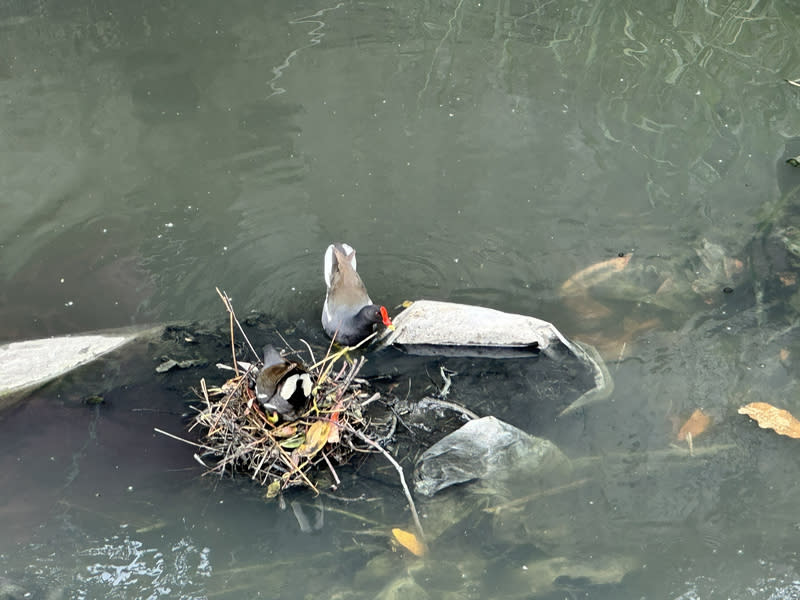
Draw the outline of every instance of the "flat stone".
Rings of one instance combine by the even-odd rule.
[[[378,340],[379,347],[395,346],[411,354],[423,355],[464,356],[500,358],[521,358],[540,353],[558,361],[566,357],[574,357],[589,369],[596,385],[584,393],[561,413],[566,414],[580,408],[609,398],[614,388],[613,380],[603,360],[595,349],[587,344],[569,340],[551,323],[534,317],[501,311],[485,307],[428,300],[417,300],[394,318],[394,330],[385,330]]]
[[[565,340],[552,324],[533,317],[500,311],[484,307],[437,301],[418,300],[394,318],[395,330],[389,333],[382,339],[381,344],[448,346],[511,347],[536,347],[544,352],[552,343]]]
[[[0,410],[8,406],[25,394],[50,381],[107,354],[144,335],[162,331],[162,326],[149,327],[125,328],[81,335],[73,335],[8,343],[0,346]]]

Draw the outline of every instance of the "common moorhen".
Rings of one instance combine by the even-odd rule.
[[[324,260],[324,275],[327,288],[326,297],[322,313],[322,324],[326,334],[340,344],[351,346],[357,344],[373,332],[378,323],[391,328],[393,325],[385,307],[373,304],[357,271],[355,250],[346,243],[333,243],[327,248]]]
[[[264,349],[264,365],[256,376],[255,387],[257,400],[268,413],[276,412],[285,420],[291,420],[297,418],[301,413],[311,395],[313,384],[310,376],[300,364],[285,360],[273,346],[267,345]]]

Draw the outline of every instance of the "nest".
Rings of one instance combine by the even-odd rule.
[[[290,421],[281,420],[276,413],[268,414],[256,399],[253,383],[262,365],[261,361],[247,363],[236,358],[235,325],[254,356],[258,356],[235,315],[228,295],[217,290],[227,308],[230,319],[230,338],[233,366],[218,364],[219,368],[232,371],[236,374],[219,387],[208,387],[204,378],[201,382],[198,394],[203,401],[192,421],[190,430],[199,429],[203,434],[200,443],[192,442],[157,429],[161,433],[193,445],[202,451],[194,456],[210,473],[225,474],[243,473],[267,488],[267,497],[273,497],[291,487],[302,486],[318,492],[314,479],[316,470],[323,464],[332,474],[335,485],[340,483],[334,466],[345,464],[357,453],[381,452],[394,463],[380,444],[393,434],[393,430],[380,436],[378,431],[384,425],[374,425],[364,414],[366,406],[381,397],[378,393],[369,394],[367,382],[357,376],[367,359],[362,357],[353,362],[348,360],[348,347],[333,353],[331,346],[322,360],[316,361],[311,347],[305,342],[311,366],[299,363],[314,381],[310,401],[298,418]]]
[[[267,414],[255,398],[252,383],[258,366],[235,362],[232,368],[237,374],[219,387],[206,388],[205,380],[201,381],[203,405],[195,416],[191,428],[200,428],[204,433],[202,458],[211,457],[216,460],[208,470],[219,474],[241,472],[267,487],[267,496],[272,497],[292,486],[305,486],[317,492],[313,477],[314,469],[324,464],[339,482],[333,466],[347,463],[355,452],[374,452],[374,440],[369,439],[370,423],[363,413],[365,406],[380,396],[366,392],[367,383],[357,376],[365,361],[363,357],[352,363],[343,360],[344,350],[334,353],[329,350],[325,358],[315,363],[309,347],[312,364],[305,368],[314,382],[312,401],[300,417],[292,421],[280,421],[275,414]]]
[[[156,428],[158,432],[203,450],[194,456],[211,474],[244,473],[267,488],[266,497],[275,497],[288,488],[299,486],[319,492],[314,481],[318,468],[323,465],[331,472],[335,486],[341,483],[334,466],[347,463],[357,453],[379,452],[396,470],[420,540],[424,543],[424,532],[401,466],[382,445],[394,435],[395,420],[386,424],[375,425],[365,414],[366,406],[380,398],[380,393],[369,393],[367,382],[357,376],[367,359],[362,357],[353,363],[347,360],[348,347],[333,353],[331,345],[322,361],[315,361],[312,349],[306,344],[311,366],[302,365],[314,381],[310,402],[301,415],[292,421],[281,421],[276,414],[267,414],[257,400],[253,388],[253,381],[259,371],[260,363],[249,364],[236,359],[235,325],[254,356],[258,356],[235,315],[229,296],[217,289],[230,316],[230,338],[233,366],[217,365],[236,374],[219,387],[208,387],[202,378],[199,395],[203,401],[192,421],[190,430],[198,428],[204,432],[201,443],[192,442]],[[373,334],[356,347],[371,341]]]

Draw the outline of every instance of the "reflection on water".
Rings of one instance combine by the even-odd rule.
[[[203,595],[200,582],[211,574],[208,548],[197,548],[190,540],[182,539],[170,547],[171,553],[167,555],[154,548],[147,548],[139,541],[115,537],[100,546],[79,551],[78,557],[87,561],[98,560],[96,564],[88,564],[85,575],[79,574],[76,580],[80,590],[78,598],[116,597],[187,598]]]
[[[549,319],[568,335],[590,338],[605,350],[616,388],[611,402],[558,418],[564,391],[530,365],[443,361],[457,372],[451,399],[506,418],[556,443],[573,460],[577,485],[499,516],[492,510],[513,498],[468,496],[421,562],[391,552],[383,533],[405,519],[395,488],[354,476],[342,490],[377,502],[329,500],[324,531],[302,536],[292,515],[264,501],[246,480],[208,482],[186,448],[151,433],[154,426],[179,432],[192,378],[146,382],[106,362],[88,378],[51,386],[1,418],[0,588],[39,597],[331,597],[374,597],[392,582],[413,598],[456,592],[462,597],[736,597],[796,596],[796,464],[792,442],[758,429],[735,411],[747,401],[768,401],[798,413],[797,188],[800,172],[782,163],[798,134],[798,91],[782,80],[796,78],[798,16],[790,2],[678,0],[657,5],[541,1],[374,5],[339,2],[269,5],[243,0],[232,3],[20,2],[0,2],[0,88],[2,112],[0,255],[0,339],[22,338],[152,321],[208,318],[221,312],[213,286],[227,289],[240,311],[262,310],[289,321],[314,340],[324,293],[321,253],[331,240],[346,240],[359,250],[359,268],[373,298],[391,306],[416,297],[477,303]],[[633,277],[594,281],[591,295],[561,298],[561,285],[572,275],[630,252]],[[422,397],[440,363],[407,364],[385,356],[371,359],[370,369],[395,373],[411,399]],[[689,456],[674,434],[698,407],[713,420]],[[108,403],[90,410],[79,401],[99,389]],[[158,356],[137,356],[132,372]],[[722,248],[715,264],[702,249]]]

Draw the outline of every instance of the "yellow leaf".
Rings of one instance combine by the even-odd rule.
[[[274,480],[268,485],[265,497],[269,499],[276,497],[280,493],[281,485],[280,480]]]
[[[793,438],[800,438],[800,422],[792,414],[785,410],[779,409],[767,403],[761,402],[755,402],[746,405],[738,409],[738,413],[747,415],[758,423],[759,427],[764,428],[772,429],[781,435]]]
[[[311,458],[324,447],[328,440],[330,433],[331,424],[328,421],[320,420],[314,422],[309,428],[306,434],[306,438],[304,443],[298,447],[297,452],[299,456]]]
[[[397,542],[416,556],[420,557],[425,555],[427,550],[423,542],[420,541],[413,533],[397,528],[392,528],[392,534]]]
[[[705,431],[711,423],[711,419],[700,409],[696,409],[680,429],[677,435],[677,439],[680,441],[686,440],[687,434],[691,434],[692,438],[695,438]]]

